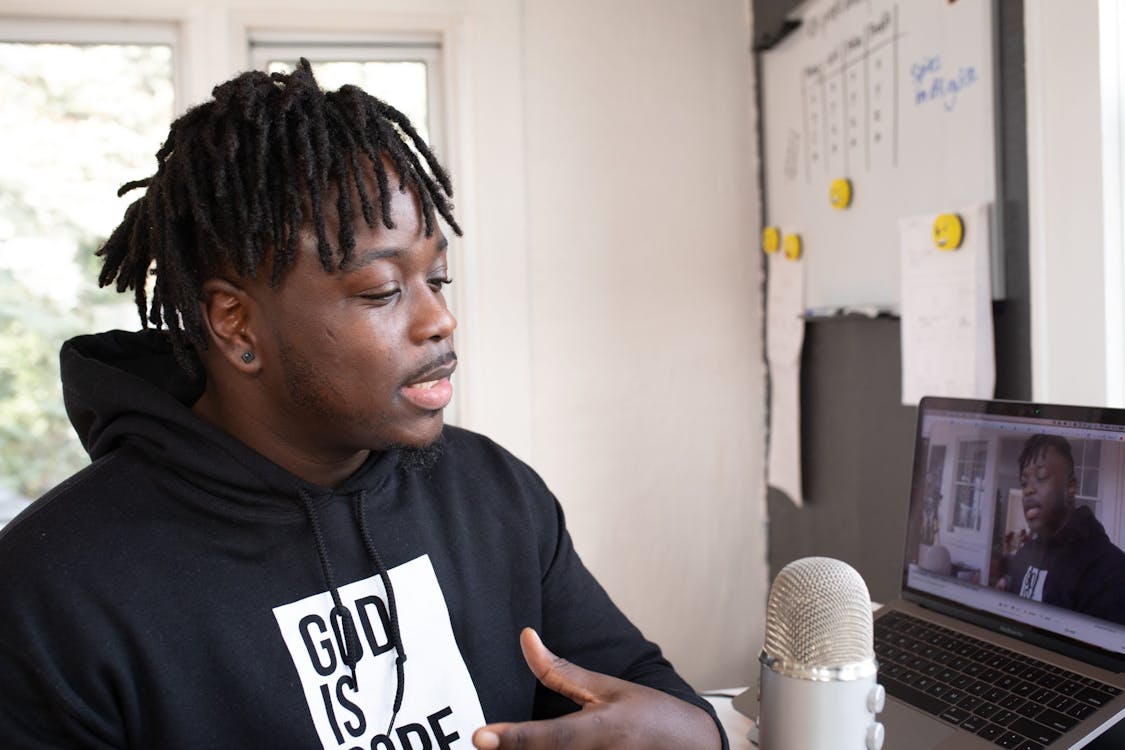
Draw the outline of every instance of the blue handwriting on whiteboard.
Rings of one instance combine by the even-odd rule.
[[[914,101],[916,106],[922,106],[934,102],[939,102],[946,112],[951,112],[956,106],[959,94],[979,81],[979,76],[975,66],[961,66],[954,73],[946,74],[943,70],[940,56],[925,57],[911,66],[910,72],[914,87]]]

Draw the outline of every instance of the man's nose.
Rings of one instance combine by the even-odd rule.
[[[442,340],[451,336],[457,325],[456,319],[449,309],[443,297],[438,293],[423,294],[417,305],[413,319],[413,336],[417,341],[432,340]]]

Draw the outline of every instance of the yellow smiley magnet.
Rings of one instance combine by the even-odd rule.
[[[851,203],[853,195],[853,190],[851,181],[846,178],[839,178],[832,181],[830,185],[829,196],[830,204],[835,208],[841,210],[849,207]]]
[[[933,239],[936,249],[950,251],[958,249],[962,243],[964,230],[962,219],[958,214],[946,213],[936,217],[933,226]]]
[[[787,234],[783,240],[783,253],[786,258],[792,261],[796,261],[801,257],[802,251],[802,244],[800,235],[794,234]]]
[[[775,253],[779,250],[781,243],[781,233],[777,226],[767,226],[762,233],[762,249],[767,254],[771,254]]]

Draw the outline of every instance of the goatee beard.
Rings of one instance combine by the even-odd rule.
[[[435,466],[443,453],[443,445],[440,437],[428,445],[420,447],[414,447],[400,446],[398,453],[398,465],[407,472],[417,471],[427,472]]]

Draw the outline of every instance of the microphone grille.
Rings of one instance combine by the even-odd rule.
[[[855,569],[840,560],[824,557],[807,557],[795,561],[784,567],[775,578],[769,593],[766,617],[765,654],[788,664],[806,667],[833,667],[855,664],[874,659],[871,605],[869,592],[863,579]]]

